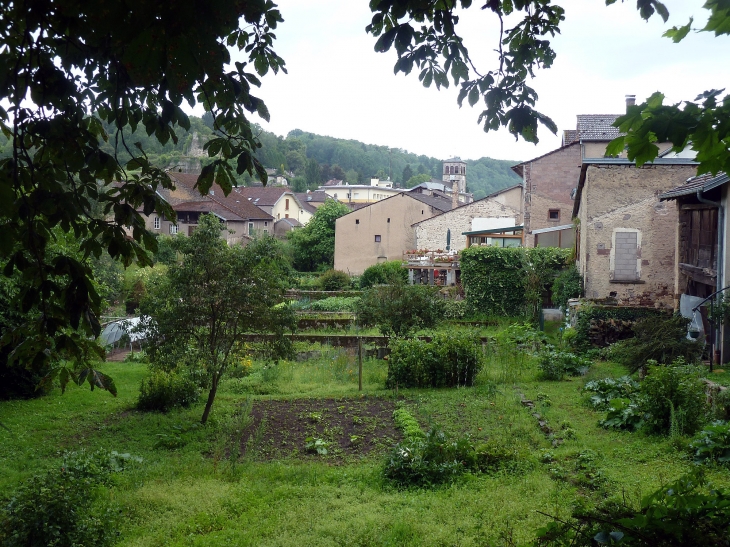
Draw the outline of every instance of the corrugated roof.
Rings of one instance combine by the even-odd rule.
[[[509,227],[499,228],[462,232],[462,235],[491,234],[490,233],[516,232],[523,230],[524,226],[511,226]]]

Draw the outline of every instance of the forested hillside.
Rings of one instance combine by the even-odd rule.
[[[405,150],[319,135],[298,130],[291,131],[285,138],[255,127],[262,144],[256,155],[265,167],[294,174],[291,182],[298,191],[316,187],[330,179],[340,179],[352,184],[365,183],[373,176],[388,177],[399,187],[409,187],[430,177],[441,179],[441,161],[446,158],[434,158],[409,152]],[[111,132],[109,142],[102,145],[104,151],[114,154],[114,145],[119,138],[117,153],[122,163],[131,159],[124,147],[136,150],[135,143],[139,142],[152,162],[159,167],[172,168],[179,166],[184,169],[206,160],[200,149],[212,133],[212,121],[209,116],[200,117],[190,116],[191,128],[190,132],[177,128],[178,143],[169,142],[163,146],[153,137],[148,137],[142,126],[133,134],[128,127],[120,137]],[[509,168],[517,162],[484,157],[477,160],[467,160],[467,183],[469,189],[478,199],[497,190],[519,183],[519,179]],[[0,134],[0,154],[10,154],[10,143]],[[191,153],[198,158],[190,158],[194,132],[198,135],[198,148]],[[248,185],[253,182],[249,174],[239,177],[239,183]]]

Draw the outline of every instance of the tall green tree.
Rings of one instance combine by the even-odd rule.
[[[170,266],[167,276],[158,284],[150,289],[149,297],[141,304],[141,312],[150,318],[148,347],[151,361],[162,366],[176,366],[180,363],[203,368],[209,391],[201,422],[206,424],[221,380],[232,363],[241,358],[243,349],[239,336],[245,332],[273,332],[278,336],[274,346],[276,354],[286,354],[288,340],[283,337],[284,331],[295,327],[293,315],[289,308],[276,305],[282,302],[287,283],[288,264],[283,260],[279,242],[270,237],[256,239],[246,247],[230,246],[220,237],[222,226],[218,218],[212,215],[204,215],[192,237],[175,239],[178,250],[183,256],[182,263]]]
[[[306,184],[309,188],[314,188],[318,187],[321,183],[322,171],[320,166],[316,159],[312,158],[308,158],[306,162],[305,172]]]
[[[273,2],[242,2],[185,0],[174,4],[152,0],[140,0],[132,3],[91,1],[20,0],[0,5],[0,94],[0,130],[12,143],[12,156],[0,161],[0,221],[3,226],[0,251],[6,277],[21,271],[17,301],[22,314],[36,308],[39,313],[3,335],[0,345],[12,348],[11,359],[33,368],[44,367],[55,354],[82,362],[93,348],[91,341],[101,332],[98,317],[101,301],[93,284],[90,266],[70,253],[46,253],[54,228],[76,234],[83,257],[105,253],[125,264],[152,262],[145,249],[155,251],[155,237],[145,229],[144,213],[174,218],[175,214],[156,192],[158,186],[172,187],[164,170],[153,166],[134,136],[136,132],[152,135],[162,145],[178,139],[176,128],[189,129],[190,120],[180,107],[184,100],[191,106],[199,104],[211,115],[215,136],[204,144],[211,161],[205,164],[198,185],[205,194],[214,182],[230,192],[236,173],[255,172],[266,181],[265,169],[253,155],[259,144],[248,117],[252,112],[268,120],[266,105],[250,91],[268,71],[284,70],[284,62],[272,49],[273,32],[282,19]],[[228,46],[242,51],[242,60],[232,63]],[[113,138],[116,150],[105,152],[104,143]],[[91,203],[101,202],[101,215],[93,214]],[[133,134],[128,140],[123,131],[128,124]],[[130,160],[121,159],[122,150]]]
[[[292,247],[294,267],[299,271],[304,271],[308,272],[332,268],[334,264],[335,224],[336,220],[351,211],[346,205],[334,200],[328,200],[317,209],[313,217],[305,227],[289,232],[289,240]]]
[[[405,168],[403,170],[401,178],[401,184],[404,188],[407,181],[409,181],[414,175],[409,163],[407,164]]]

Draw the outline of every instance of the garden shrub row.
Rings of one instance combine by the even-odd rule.
[[[386,386],[390,388],[429,387],[437,388],[473,385],[476,377],[483,365],[484,358],[480,338],[476,332],[464,329],[445,333],[435,333],[430,341],[415,339],[391,339],[389,346],[391,350]]]

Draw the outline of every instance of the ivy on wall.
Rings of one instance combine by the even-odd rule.
[[[509,316],[527,315],[535,320],[541,303],[559,272],[568,265],[572,250],[546,247],[527,248],[471,247],[460,253],[461,277],[470,313]]]

